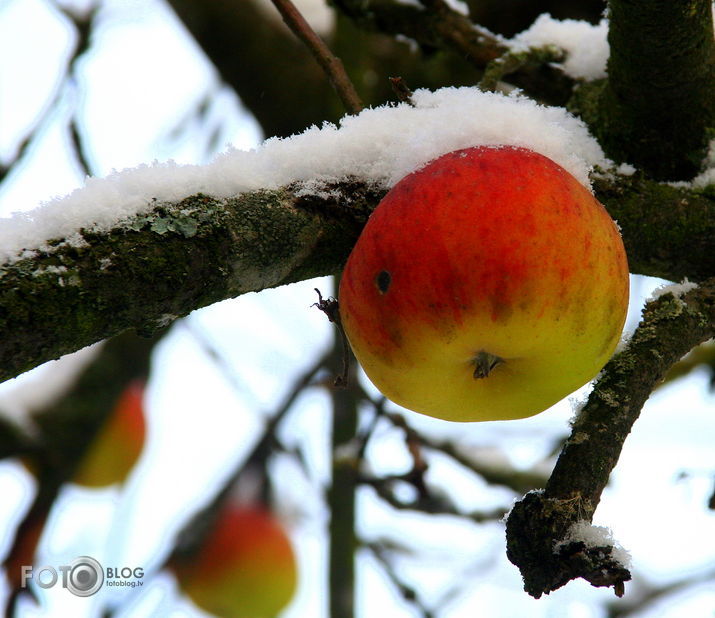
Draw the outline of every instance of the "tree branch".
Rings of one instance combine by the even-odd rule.
[[[632,176],[613,179],[595,178],[593,182],[595,194],[619,225],[627,252],[630,272],[678,281],[687,276],[690,280],[699,281],[715,276],[715,194],[712,189],[698,190],[677,187],[648,180],[641,173]]]
[[[356,440],[360,394],[357,382],[357,369],[354,363],[350,366],[346,383],[343,388],[331,388],[330,393],[332,409],[331,447],[332,463],[331,481],[326,496],[328,509],[330,513],[328,563],[329,615],[333,618],[353,618],[355,614],[356,534],[356,492],[359,466],[360,462],[349,453]],[[340,372],[343,361],[343,347],[345,343],[339,333],[334,333],[332,349],[328,359],[328,367],[334,373]]]
[[[176,203],[157,203],[153,210],[106,233],[83,230],[84,246],[68,246],[58,239],[53,250],[0,267],[0,382],[40,364],[130,328],[148,334],[197,308],[246,293],[340,271],[368,216],[385,193],[357,180],[327,187],[320,195],[306,195],[295,187],[249,193],[225,201],[198,194]],[[679,280],[686,276],[697,282],[715,275],[715,202],[707,192],[674,188],[637,177],[595,181],[596,193],[622,228],[631,272]]]
[[[7,435],[3,437],[0,459],[21,454],[37,481],[37,492],[30,507],[19,524],[10,548],[3,562],[12,590],[4,615],[12,615],[20,596],[31,591],[20,586],[21,565],[32,565],[37,543],[62,485],[70,481],[76,472],[79,463],[104,423],[112,412],[118,399],[128,383],[137,378],[145,380],[149,373],[150,355],[156,341],[126,333],[101,348],[91,363],[84,369],[70,389],[45,408],[31,411],[30,419],[38,431],[30,438],[25,436],[13,444]]]
[[[608,64],[608,80],[601,94],[596,133],[608,155],[620,162],[625,161],[647,171],[652,177],[665,180],[690,179],[698,172],[715,124],[715,43],[713,32],[711,0],[612,0],[609,4],[609,40],[611,52]]]
[[[646,304],[641,322],[625,350],[617,355],[608,363],[583,409],[574,421],[570,438],[566,443],[543,493],[530,493],[514,507],[507,521],[507,553],[510,560],[520,568],[527,592],[536,597],[556,589],[577,577],[583,577],[596,586],[614,586],[618,595],[630,574],[613,558],[611,546],[588,548],[569,542],[558,551],[556,547],[566,539],[571,525],[578,521],[590,522],[612,470],[616,465],[625,440],[650,393],[664,377],[670,367],[692,348],[715,335],[715,279],[710,279],[684,296],[682,300],[666,294]]]
[[[439,439],[419,434],[411,429],[402,415],[384,411],[380,414],[397,427],[413,433],[416,439],[425,448],[442,453],[450,458],[479,477],[487,484],[504,486],[516,492],[523,493],[541,486],[546,482],[547,477],[533,470],[521,470],[502,462],[496,464],[483,462],[478,450],[469,449],[469,452],[450,440]]]
[[[398,2],[394,0],[335,0],[333,4],[348,17],[361,27],[393,35],[400,34],[411,38],[423,45],[438,48],[450,48],[458,52],[477,68],[482,68],[507,50],[506,46],[495,36],[474,24],[465,16],[449,8],[445,3],[432,1],[432,6],[427,9],[411,4]]]
[[[263,129],[265,135],[285,137],[296,133],[313,124],[320,124],[326,120],[335,121],[343,114],[341,103],[335,96],[321,68],[310,55],[306,54],[302,44],[279,19],[274,19],[254,0],[227,2],[223,0],[167,0],[172,8],[213,64],[223,80],[232,87]],[[258,67],[270,67],[270,70],[258,70]]]
[[[409,37],[425,48],[448,50],[470,63],[477,71],[477,76],[491,63],[511,51],[503,40],[448,6],[443,0],[425,0],[426,8],[393,0],[333,0],[333,4],[357,25],[368,30]],[[557,68],[550,65],[547,58],[545,62],[529,62],[513,71],[509,80],[528,94],[554,105],[565,105],[572,93],[574,81]]]
[[[55,92],[43,111],[27,131],[17,147],[14,155],[9,162],[5,163],[0,162],[0,184],[4,181],[10,171],[25,158],[41,132],[44,125],[51,121],[51,117],[70,91],[72,104],[71,115],[68,124],[69,135],[77,157],[77,163],[84,173],[89,175],[91,171],[86,150],[86,145],[79,130],[77,119],[78,112],[77,97],[75,96],[77,71],[79,64],[90,49],[97,16],[97,8],[93,7],[84,14],[80,14],[68,9],[60,8],[60,12],[71,22],[77,37],[74,48]]]
[[[295,6],[291,0],[272,0],[286,24],[306,46],[327,75],[333,87],[340,98],[347,111],[352,114],[358,114],[364,107],[340,59],[334,55],[321,39],[313,30]]]
[[[345,185],[340,203],[334,198],[298,196],[296,188],[249,193],[224,201],[197,194],[177,203],[158,203],[152,211],[128,221],[105,234],[83,230],[84,246],[78,247],[59,243],[52,251],[0,267],[0,380],[8,379],[40,363],[58,357],[129,328],[148,334],[197,308],[241,294],[339,271],[379,195],[362,185]]]

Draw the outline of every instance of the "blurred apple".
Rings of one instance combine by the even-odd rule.
[[[136,380],[127,385],[105,422],[83,456],[73,477],[73,482],[88,487],[101,487],[123,482],[129,474],[141,454],[145,440],[146,428],[143,400],[144,392],[144,381]]]
[[[222,508],[216,521],[197,553],[189,560],[173,561],[172,566],[182,589],[198,607],[223,618],[274,618],[290,602],[296,587],[296,567],[294,554],[286,532],[270,511],[263,507],[229,504]]]
[[[352,347],[369,378],[385,396],[406,408],[445,420],[468,421],[523,418],[541,412],[593,378],[611,356],[620,337],[627,310],[629,282],[626,255],[617,227],[602,205],[572,175],[547,157],[521,147],[473,147],[444,155],[397,182],[374,211],[348,259],[339,289],[340,318]]]

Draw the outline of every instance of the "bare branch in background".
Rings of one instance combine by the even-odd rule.
[[[59,107],[65,100],[69,100],[71,107],[70,117],[68,123],[69,136],[74,148],[78,164],[86,176],[91,174],[91,167],[87,154],[84,140],[79,129],[79,111],[77,107],[77,97],[73,96],[77,90],[76,79],[76,70],[79,63],[90,48],[93,30],[96,24],[98,8],[93,6],[86,14],[81,15],[64,9],[60,9],[74,27],[77,39],[73,50],[55,93],[51,100],[21,140],[14,156],[9,162],[0,165],[0,183],[2,183],[10,171],[26,157],[30,148],[37,138],[41,130],[50,120]]]
[[[310,26],[290,0],[271,0],[274,4],[291,30],[303,41],[327,75],[333,87],[340,97],[347,111],[352,114],[357,114],[363,109],[363,105],[340,59],[335,56]]]

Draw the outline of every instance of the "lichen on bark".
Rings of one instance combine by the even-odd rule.
[[[366,202],[373,205],[376,199],[366,187],[355,188],[336,216],[335,198],[297,195],[296,188],[248,193],[225,201],[198,194],[176,203],[157,203],[151,211],[120,223],[108,232],[82,230],[82,242],[78,246],[60,243],[50,250],[0,267],[0,380],[10,378],[34,366],[130,328],[147,335],[195,309],[240,294],[339,271],[366,218]]]

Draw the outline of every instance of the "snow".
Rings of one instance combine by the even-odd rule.
[[[609,53],[608,36],[608,22],[604,19],[594,26],[588,22],[570,19],[562,20],[553,19],[549,14],[541,14],[528,29],[516,35],[510,42],[510,47],[515,51],[525,50],[531,47],[543,47],[547,45],[553,45],[567,52],[566,60],[560,65],[566,74],[576,79],[595,80],[606,76],[606,66]]]
[[[20,377],[4,382],[0,387],[0,416],[16,424],[30,434],[34,431],[31,418],[32,413],[45,409],[55,402],[73,386],[81,372],[93,361],[103,344],[101,342],[84,348],[72,354],[68,354],[25,373]]]
[[[586,548],[607,547],[612,547],[612,557],[625,568],[630,568],[631,562],[631,557],[630,553],[614,540],[612,532],[609,528],[601,526],[594,526],[589,521],[581,520],[574,523],[568,531],[564,539],[556,544],[555,549],[558,552],[563,545],[574,542],[583,542]]]
[[[633,165],[626,163],[621,163],[616,169],[616,174],[624,176],[630,176],[634,174],[637,170]]]
[[[648,301],[654,300],[666,294],[672,294],[676,299],[680,299],[685,294],[698,287],[698,283],[691,282],[685,277],[682,282],[663,285],[654,290],[648,299]]]
[[[446,4],[453,10],[458,13],[465,16],[469,16],[469,8],[467,4],[462,0],[445,0],[445,4]]]
[[[285,139],[271,138],[252,151],[229,149],[207,165],[180,165],[173,162],[155,163],[112,173],[106,178],[89,178],[83,187],[62,198],[57,198],[32,211],[0,220],[0,263],[12,261],[47,247],[47,240],[64,239],[75,246],[82,243],[81,228],[89,228],[102,233],[138,214],[151,211],[154,201],[175,201],[200,192],[221,199],[256,190],[276,188],[295,182],[307,183],[311,189],[322,183],[353,177],[387,188],[418,167],[447,152],[475,145],[512,145],[526,147],[541,153],[561,165],[585,185],[589,187],[589,172],[593,166],[613,167],[583,122],[561,108],[545,107],[517,94],[485,93],[473,88],[446,88],[435,91],[419,90],[413,94],[414,107],[404,103],[387,105],[365,110],[357,116],[345,116],[339,125],[312,126],[302,133]]]
[[[705,159],[703,171],[693,179],[691,183],[685,182],[677,182],[669,183],[675,186],[688,188],[691,186],[697,188],[701,188],[715,184],[715,139],[712,139],[709,144],[708,154]]]

